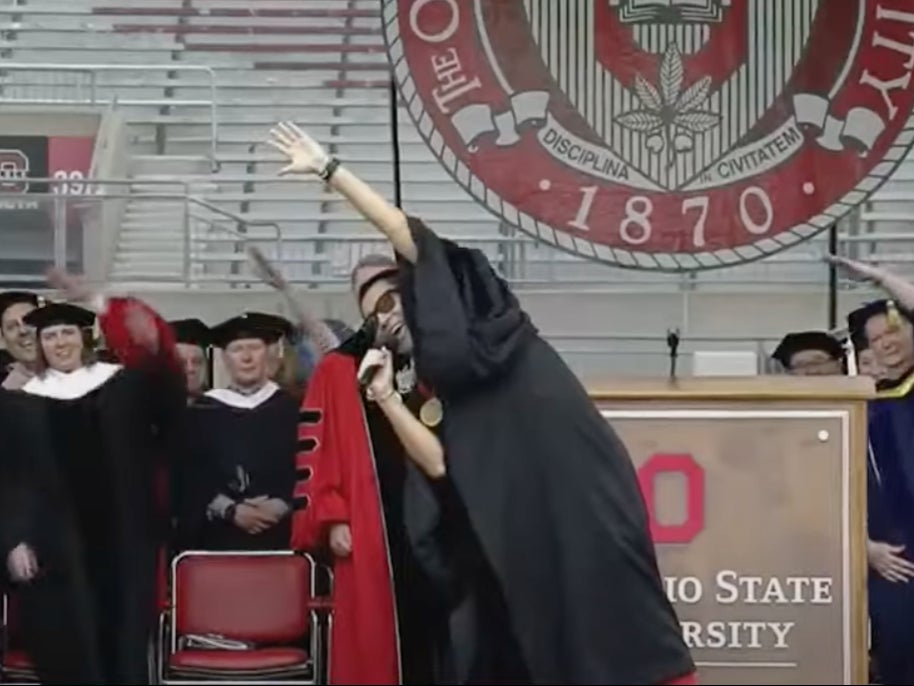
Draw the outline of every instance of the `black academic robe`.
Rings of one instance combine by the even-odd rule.
[[[34,549],[41,570],[36,578],[16,589],[24,648],[31,655],[42,684],[149,684],[148,648],[155,620],[156,559],[163,531],[152,486],[158,454],[154,430],[168,414],[167,406],[181,401],[177,382],[160,368],[126,369],[100,363],[90,368],[107,380],[70,399],[16,393],[13,420],[20,422],[25,448],[10,456],[9,487],[16,492],[19,502],[11,506],[4,539],[4,554],[23,541]]]
[[[676,616],[664,592],[649,531],[648,518],[632,462],[620,440],[590,400],[584,388],[554,350],[541,339],[505,283],[495,275],[483,254],[438,238],[418,220],[408,221],[420,255],[414,265],[402,261],[400,288],[419,376],[444,403],[442,433],[450,480],[467,516],[472,536],[478,539],[482,565],[459,573],[469,585],[455,609],[454,676],[458,682],[490,683],[503,679],[549,684],[659,684],[695,670]],[[444,549],[439,557],[447,563],[454,552]]]
[[[0,453],[0,552],[2,566],[0,577],[4,591],[8,590],[9,581],[6,557],[9,551],[21,542],[22,535],[19,526],[29,518],[23,516],[26,507],[31,504],[30,499],[26,497],[28,491],[22,487],[22,457],[25,451],[31,450],[28,437],[36,435],[38,427],[29,425],[34,413],[23,413],[22,400],[23,396],[19,393],[0,388],[0,439],[2,446]]]
[[[0,385],[4,382],[9,373],[11,367],[15,361],[6,349],[0,349]]]
[[[261,496],[283,499],[290,507],[295,483],[295,457],[297,446],[298,402],[273,384],[258,394],[259,403],[254,406],[238,407],[219,399],[221,390],[212,391],[187,407],[184,420],[186,445],[181,461],[183,469],[189,470],[181,490],[180,525],[182,544],[188,548],[212,550],[288,550],[290,534],[290,517],[286,517],[276,525],[259,534],[248,534],[234,524],[208,514],[209,505],[220,494],[237,502]]]
[[[868,466],[868,537],[872,540],[906,546],[903,556],[914,562],[914,430],[914,371],[899,382],[881,384],[877,397],[869,406],[869,424],[870,450]],[[881,684],[914,684],[914,581],[897,583],[886,580],[873,570],[869,572],[869,605],[874,635],[874,652]]]

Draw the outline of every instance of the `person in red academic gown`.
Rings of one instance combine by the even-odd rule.
[[[5,475],[21,498],[4,529],[3,556],[12,579],[17,582],[23,640],[43,684],[150,684],[148,648],[155,622],[156,556],[164,529],[156,508],[153,477],[157,452],[154,429],[183,407],[182,381],[170,329],[150,308],[133,299],[86,298],[92,310],[66,303],[52,303],[31,312],[26,321],[35,328],[40,352],[40,372],[16,394],[14,412],[28,432],[27,448],[12,458]],[[119,365],[94,361],[88,344],[96,316],[109,348],[116,353]],[[51,280],[63,286],[70,295],[86,294],[72,277],[59,275]]]
[[[452,578],[437,587],[448,598],[451,669],[443,678],[450,683],[646,684],[695,683],[695,668],[660,577],[646,511],[633,464],[624,446],[556,352],[538,334],[505,282],[496,275],[483,254],[440,238],[418,220],[390,205],[293,124],[282,124],[271,132],[271,144],[289,159],[285,173],[314,174],[328,182],[388,239],[401,259],[395,282],[376,282],[363,295],[360,305],[392,348],[413,358],[420,381],[434,392],[436,403],[420,412],[430,424],[439,424],[446,469],[447,489],[431,489],[441,511],[439,532],[433,539]],[[315,492],[317,516],[329,522],[346,514],[345,501]],[[363,494],[342,492],[354,503]],[[315,472],[316,484],[327,483]]]
[[[314,371],[302,406],[298,466],[299,478],[292,540],[294,548],[312,551],[328,546],[334,558],[334,615],[330,675],[332,684],[433,684],[437,627],[444,617],[427,574],[421,569],[410,545],[406,512],[410,495],[415,499],[415,485],[423,479],[407,456],[398,432],[428,432],[414,416],[424,399],[406,359],[398,359],[397,386],[404,405],[414,411],[396,415],[399,424],[387,417],[388,405],[371,401],[359,392],[357,368],[376,343],[372,327],[366,326],[321,360]],[[354,271],[354,285],[357,293],[397,268],[388,257],[375,265],[370,260]],[[389,391],[379,386],[375,396],[386,397]],[[420,526],[413,514],[413,528]]]

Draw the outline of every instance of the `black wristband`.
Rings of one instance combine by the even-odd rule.
[[[223,515],[223,520],[232,524],[234,521],[237,509],[237,503],[232,503],[224,510]]]
[[[319,178],[326,183],[330,180],[341,164],[340,159],[333,157],[328,160],[326,165],[318,173]]]

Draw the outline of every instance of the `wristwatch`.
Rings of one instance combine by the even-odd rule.
[[[237,508],[237,504],[233,502],[228,506],[227,506],[223,512],[223,520],[230,523],[233,523],[235,518]]]
[[[323,168],[318,171],[318,177],[325,183],[329,181],[341,164],[340,160],[335,157],[330,157],[327,161]]]

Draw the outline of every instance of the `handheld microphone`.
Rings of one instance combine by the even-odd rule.
[[[384,346],[384,341],[380,340],[379,330],[376,322],[373,318],[366,321],[363,327],[363,332],[372,343],[369,350],[381,350]],[[370,384],[376,373],[382,368],[383,364],[379,362],[365,366],[360,366],[357,377],[359,385],[364,388]]]
[[[366,387],[370,384],[374,377],[382,367],[382,363],[375,363],[360,368],[358,376],[358,382],[361,387]],[[372,349],[378,349],[373,347]]]

